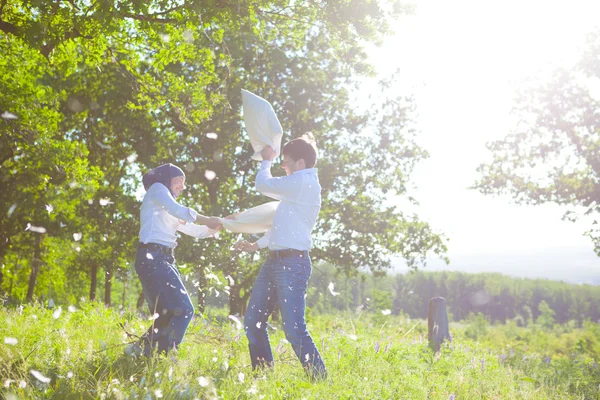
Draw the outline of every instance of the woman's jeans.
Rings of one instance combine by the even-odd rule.
[[[142,337],[145,356],[150,356],[155,348],[160,352],[167,352],[180,344],[194,314],[194,308],[191,300],[183,284],[173,256],[157,245],[150,244],[149,247],[137,246],[135,268],[141,282],[150,313],[154,319],[149,329]]]
[[[268,258],[261,268],[253,288],[244,320],[245,329],[249,342],[250,355],[253,368],[264,366],[272,366],[274,362],[267,331],[267,320],[277,304],[281,312],[283,327],[287,339],[292,345],[293,349],[307,372],[315,378],[324,378],[326,374],[325,366],[317,349],[306,327],[305,316],[305,297],[307,286],[311,273],[311,261],[307,255],[280,258],[274,257]]]

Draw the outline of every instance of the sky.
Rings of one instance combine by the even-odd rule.
[[[417,187],[412,193],[421,204],[415,209],[419,216],[450,238],[448,254],[451,260],[479,254],[521,254],[530,250],[559,249],[577,249],[587,256],[593,256],[593,245],[582,233],[590,226],[586,223],[573,223],[560,220],[566,209],[552,204],[540,206],[519,206],[511,203],[510,198],[486,196],[468,188],[478,178],[476,167],[492,157],[485,146],[486,142],[504,137],[510,130],[514,91],[530,77],[544,78],[554,67],[573,65],[583,47],[586,33],[600,24],[600,1],[565,1],[509,0],[505,2],[424,0],[417,1],[414,15],[401,17],[393,26],[395,34],[386,39],[381,47],[368,49],[369,57],[381,77],[387,76],[399,68],[398,94],[414,95],[417,103],[418,143],[430,152],[430,158],[420,163],[414,172],[413,181]],[[600,258],[592,257],[592,262],[600,273]],[[365,83],[364,91],[374,90],[374,84]]]

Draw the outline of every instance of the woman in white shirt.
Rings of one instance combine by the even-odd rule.
[[[199,238],[212,237],[222,226],[218,218],[202,216],[192,209],[181,205],[175,200],[185,188],[185,173],[173,164],[164,164],[148,172],[143,178],[144,187],[147,191],[143,199],[141,210],[140,242],[137,249],[135,268],[141,282],[148,306],[153,317],[153,323],[134,350],[150,357],[153,350],[165,353],[179,345],[194,314],[194,307],[181,279],[174,257],[174,249],[177,245],[177,231]]]

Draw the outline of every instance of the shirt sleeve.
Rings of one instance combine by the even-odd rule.
[[[199,225],[192,223],[188,223],[186,224],[178,224],[177,230],[181,232],[190,236],[202,239],[209,237],[213,237],[217,230],[211,229],[204,225]]]
[[[195,221],[198,213],[194,210],[188,207],[183,206],[176,202],[176,201],[164,184],[155,183],[148,189],[148,193],[151,197],[151,200],[161,206],[171,215],[179,219],[190,223]]]
[[[261,238],[256,241],[256,242],[261,249],[267,247],[269,243],[270,239],[271,230],[268,230]]]
[[[263,160],[260,169],[257,174],[255,184],[256,190],[265,195],[278,200],[286,199],[287,200],[292,200],[297,197],[299,186],[295,179],[291,176],[281,177],[273,177],[270,170],[272,162],[271,161]]]

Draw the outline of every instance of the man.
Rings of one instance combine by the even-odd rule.
[[[317,151],[311,135],[305,135],[300,138],[292,140],[283,147],[283,167],[287,176],[274,178],[270,170],[276,152],[269,146],[265,147],[261,153],[263,160],[256,178],[256,189],[261,193],[280,201],[273,220],[272,229],[254,244],[244,241],[236,244],[235,249],[243,251],[254,251],[265,247],[269,248],[268,256],[258,275],[252,291],[244,321],[253,368],[268,366],[273,366],[274,362],[267,331],[267,320],[277,304],[281,312],[284,332],[305,369],[312,378],[318,379],[326,377],[326,368],[314,343],[306,328],[305,315],[305,296],[312,267],[309,252],[312,246],[311,233],[315,225],[321,205],[321,188],[315,166],[317,159]]]

